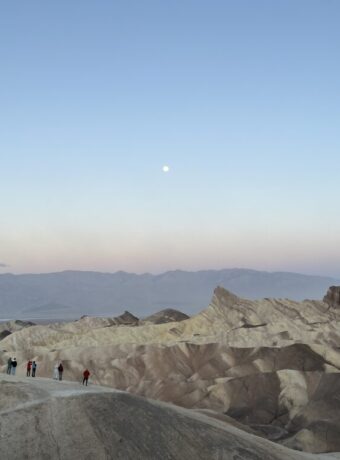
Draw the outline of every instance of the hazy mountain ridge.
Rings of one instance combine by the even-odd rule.
[[[244,269],[226,269],[189,272],[179,270],[166,272],[158,275],[146,274],[138,275],[124,272],[108,273],[73,271],[43,274],[26,274],[22,275],[4,274],[0,275],[0,313],[1,317],[44,318],[58,318],[60,312],[63,317],[74,318],[85,314],[114,316],[127,309],[138,316],[148,315],[165,308],[175,308],[189,314],[196,313],[208,304],[214,288],[219,285],[241,296],[252,299],[265,297],[288,298],[299,300],[306,298],[321,299],[330,285],[340,284],[340,280],[328,277],[311,276],[285,272],[267,272]]]

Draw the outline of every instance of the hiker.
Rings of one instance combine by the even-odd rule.
[[[12,360],[11,356],[10,358],[9,356],[7,363],[7,374],[11,374]]]
[[[32,366],[32,377],[35,377],[36,375],[36,373],[37,365],[35,361],[33,361]]]
[[[62,379],[63,370],[63,366],[61,362],[58,367],[58,371],[59,381],[63,380]]]
[[[54,367],[53,374],[53,379],[58,380],[59,378],[59,373],[58,368],[59,366],[57,362]]]
[[[88,379],[90,375],[90,373],[88,369],[86,368],[84,372],[83,373],[83,386],[85,382],[87,387],[88,383]]]
[[[11,363],[11,374],[14,375],[16,374],[16,370],[17,364],[16,358],[14,357]]]
[[[27,374],[26,374],[28,378],[31,374],[32,362],[30,359],[27,363]]]

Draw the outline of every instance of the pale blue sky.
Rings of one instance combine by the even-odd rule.
[[[340,3],[336,0],[161,1],[63,0],[56,2],[22,1],[0,3],[0,191],[1,195],[0,250],[0,272],[39,272],[72,269],[147,271],[156,272],[178,268],[187,269],[245,267],[259,269],[296,271],[340,276],[340,217],[339,213],[340,177]],[[165,163],[172,169],[166,174],[161,171]]]

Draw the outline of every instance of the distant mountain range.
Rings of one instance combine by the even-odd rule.
[[[189,314],[196,313],[208,305],[215,287],[221,286],[240,296],[252,299],[268,297],[289,298],[294,300],[313,299],[322,299],[330,285],[340,285],[340,280],[328,277],[313,276],[284,272],[267,272],[245,269],[225,269],[191,272],[178,270],[166,272],[158,275],[146,274],[139,275],[125,272],[108,273],[77,271],[68,271],[44,274],[25,274],[21,275],[5,274],[0,275],[0,319],[10,318],[35,319],[39,318],[62,319],[78,318],[83,315],[101,315],[116,316],[126,309],[140,317],[149,315],[161,309],[174,308]]]

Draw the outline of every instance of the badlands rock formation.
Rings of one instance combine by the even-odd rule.
[[[215,418],[230,417],[242,426],[275,442],[306,452],[340,452],[340,405],[338,398],[340,387],[340,331],[339,327],[340,309],[329,308],[329,304],[319,301],[307,300],[299,303],[285,299],[265,299],[254,301],[240,298],[221,288],[217,288],[208,308],[195,316],[179,322],[133,326],[111,324],[109,320],[87,317],[77,322],[28,327],[5,338],[0,343],[3,370],[9,356],[15,354],[19,362],[18,374],[24,375],[26,361],[34,358],[38,363],[38,375],[51,377],[55,362],[63,361],[66,378],[79,381],[83,368],[88,366],[92,373],[91,381],[151,398],[171,402],[183,407],[213,413]]]
[[[5,460],[40,459],[77,460],[90,459],[157,460],[161,459],[174,460],[303,460],[340,458],[333,456],[317,456],[296,452],[239,429],[228,421],[211,417],[206,414],[190,411],[158,402],[145,399],[123,392],[119,392],[98,386],[83,387],[78,384],[49,381],[45,379],[19,379],[5,376],[0,378],[0,446],[1,458]]]
[[[137,326],[139,323],[139,319],[128,311],[125,311],[123,314],[117,317],[110,318],[100,317],[92,317],[85,315],[80,318],[76,323],[85,325],[85,328],[99,328],[104,327],[119,326],[123,325],[128,326]]]
[[[171,322],[179,322],[184,320],[189,319],[189,316],[177,310],[168,308],[170,309],[165,309],[158,312],[145,318],[141,322],[141,324],[145,324],[150,323],[155,324],[159,324]]]
[[[0,340],[1,340],[6,337],[12,333],[20,330],[26,327],[29,327],[34,325],[34,323],[29,321],[11,320],[13,321],[9,321],[1,323],[0,324]]]
[[[33,322],[27,321],[16,320],[13,320],[1,323],[0,324],[0,332],[7,330],[11,332],[15,332],[27,327],[29,327],[35,325]]]
[[[326,295],[323,300],[326,303],[331,307],[334,308],[340,308],[340,287],[338,286],[331,286],[328,290]]]

